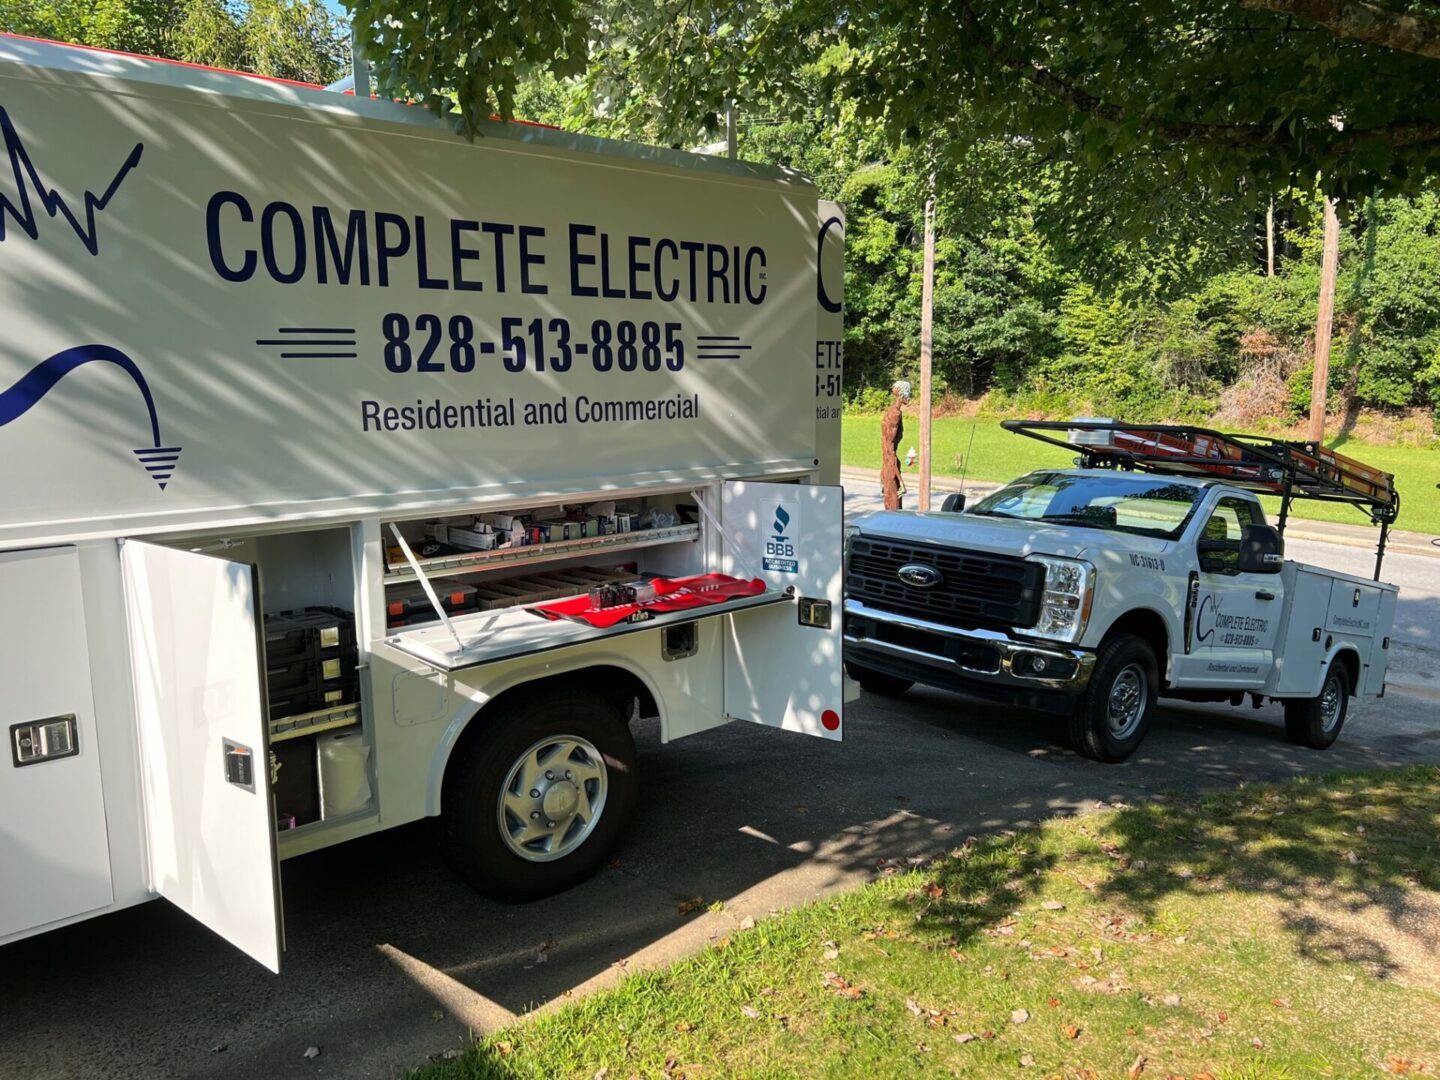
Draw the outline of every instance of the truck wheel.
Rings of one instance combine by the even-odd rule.
[[[914,681],[870,669],[848,662],[846,666],[849,674],[867,692],[888,697],[893,697],[901,695],[914,685]]]
[[[483,726],[451,762],[445,777],[438,831],[441,848],[456,871],[482,893],[507,902],[526,902],[569,889],[594,873],[614,846],[633,812],[637,786],[637,764],[633,738],[619,706],[582,689],[544,689],[531,694],[522,689],[473,721]]]
[[[1071,713],[1069,723],[1070,742],[1079,753],[1094,760],[1113,763],[1123,761],[1130,756],[1143,739],[1151,723],[1158,690],[1158,671],[1155,655],[1147,643],[1135,635],[1120,634],[1102,644],[1090,681]]]
[[[1285,723],[1287,739],[1292,743],[1315,749],[1326,749],[1337,740],[1348,712],[1349,673],[1343,664],[1336,662],[1328,670],[1319,695],[1309,699],[1292,699],[1284,701]]]

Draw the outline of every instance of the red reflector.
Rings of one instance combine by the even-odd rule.
[[[834,731],[839,729],[841,721],[839,714],[834,710],[825,710],[821,715],[821,723],[827,730]]]

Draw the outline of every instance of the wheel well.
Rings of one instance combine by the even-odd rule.
[[[524,696],[548,686],[563,686],[568,690],[585,690],[613,702],[627,719],[633,717],[632,708],[638,700],[640,718],[658,716],[658,705],[648,686],[633,672],[615,665],[597,665],[527,681],[508,688],[485,703],[471,718],[456,745],[457,749],[483,727],[478,721],[498,704],[516,696]]]
[[[1338,652],[1331,662],[1343,664],[1349,677],[1350,689],[1350,696],[1358,696],[1360,688],[1360,670],[1358,654],[1352,649],[1344,648]]]
[[[1150,609],[1137,609],[1125,613],[1112,624],[1105,636],[1107,640],[1121,633],[1133,634],[1149,644],[1155,654],[1158,672],[1162,684],[1166,681],[1169,655],[1167,627],[1162,616]]]

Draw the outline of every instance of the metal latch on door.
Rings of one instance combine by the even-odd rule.
[[[76,718],[73,713],[15,725],[10,728],[12,756],[16,768],[77,755]]]

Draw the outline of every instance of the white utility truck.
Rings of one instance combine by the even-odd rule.
[[[967,508],[957,494],[938,513],[879,512],[863,516],[846,528],[845,648],[850,674],[872,693],[899,694],[918,682],[1064,714],[1074,748],[1097,761],[1123,761],[1142,742],[1159,696],[1201,701],[1282,701],[1289,740],[1313,748],[1329,747],[1345,722],[1351,698],[1383,696],[1397,590],[1378,581],[1388,529],[1400,506],[1391,476],[1318,446],[1176,426],[1144,426],[1080,419],[1069,423],[1005,421],[1005,428],[1077,451],[1076,468],[1032,471]],[[1347,503],[1365,510],[1380,529],[1374,582],[1284,559],[1282,532],[1294,498]],[[1279,528],[1268,525],[1257,493],[1280,496]]]
[[[842,726],[842,497],[837,478],[843,220],[803,178],[777,170],[499,123],[471,142],[420,108],[153,60],[0,36],[0,733],[0,944],[161,895],[276,971],[282,952],[280,860],[429,816],[458,871],[495,896],[524,900],[571,886],[598,866],[637,799],[632,717],[656,717],[667,742],[737,719],[838,740]]]

